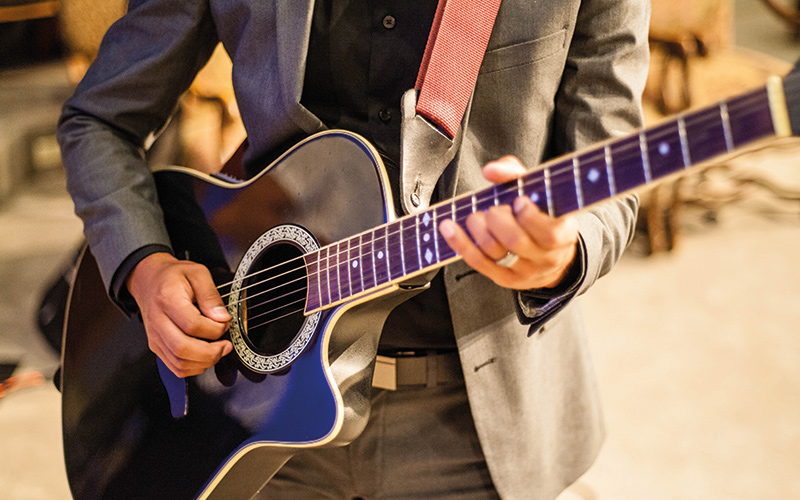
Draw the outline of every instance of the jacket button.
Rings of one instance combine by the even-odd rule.
[[[388,122],[391,120],[392,116],[391,110],[387,109],[382,109],[384,110],[379,111],[379,116],[380,120],[384,122]]]
[[[382,23],[383,27],[387,29],[393,29],[396,24],[396,18],[390,15],[388,15],[383,18]]]

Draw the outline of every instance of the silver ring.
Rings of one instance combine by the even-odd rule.
[[[519,257],[515,252],[508,251],[506,255],[499,259],[495,261],[495,264],[502,267],[509,268],[513,266],[519,259]]]

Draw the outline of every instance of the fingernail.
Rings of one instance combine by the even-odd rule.
[[[515,214],[520,212],[525,208],[526,204],[526,203],[525,199],[520,197],[515,200],[513,206],[513,210]]]
[[[450,221],[443,221],[440,225],[439,230],[441,235],[446,238],[451,238],[454,234],[454,229],[452,226],[453,223]]]
[[[213,309],[214,314],[222,316],[228,316],[229,314],[227,308],[223,306],[218,306]]]

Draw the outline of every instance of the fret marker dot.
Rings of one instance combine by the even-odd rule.
[[[355,270],[358,266],[358,262],[357,261],[354,261],[352,262],[352,266]]]
[[[540,197],[538,193],[533,193],[530,197],[531,201],[534,203],[538,203],[540,199]]]
[[[384,255],[384,252],[383,251],[379,251],[377,255],[378,259],[383,259]]]
[[[670,150],[670,146],[667,142],[663,142],[659,144],[658,149],[659,153],[663,156],[667,156],[669,154]]]
[[[598,181],[600,177],[600,173],[599,172],[596,168],[591,168],[587,174],[587,178],[590,182],[594,183]]]
[[[424,242],[429,242],[430,240],[430,234],[425,233],[423,237]]]

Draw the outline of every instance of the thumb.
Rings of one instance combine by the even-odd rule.
[[[496,184],[505,182],[516,179],[526,172],[526,168],[516,157],[509,155],[488,163],[484,167],[482,173],[487,180]]]
[[[231,318],[209,272],[203,267],[202,272],[187,274],[187,277],[193,290],[197,305],[203,315],[215,321],[222,323],[229,322]]]

